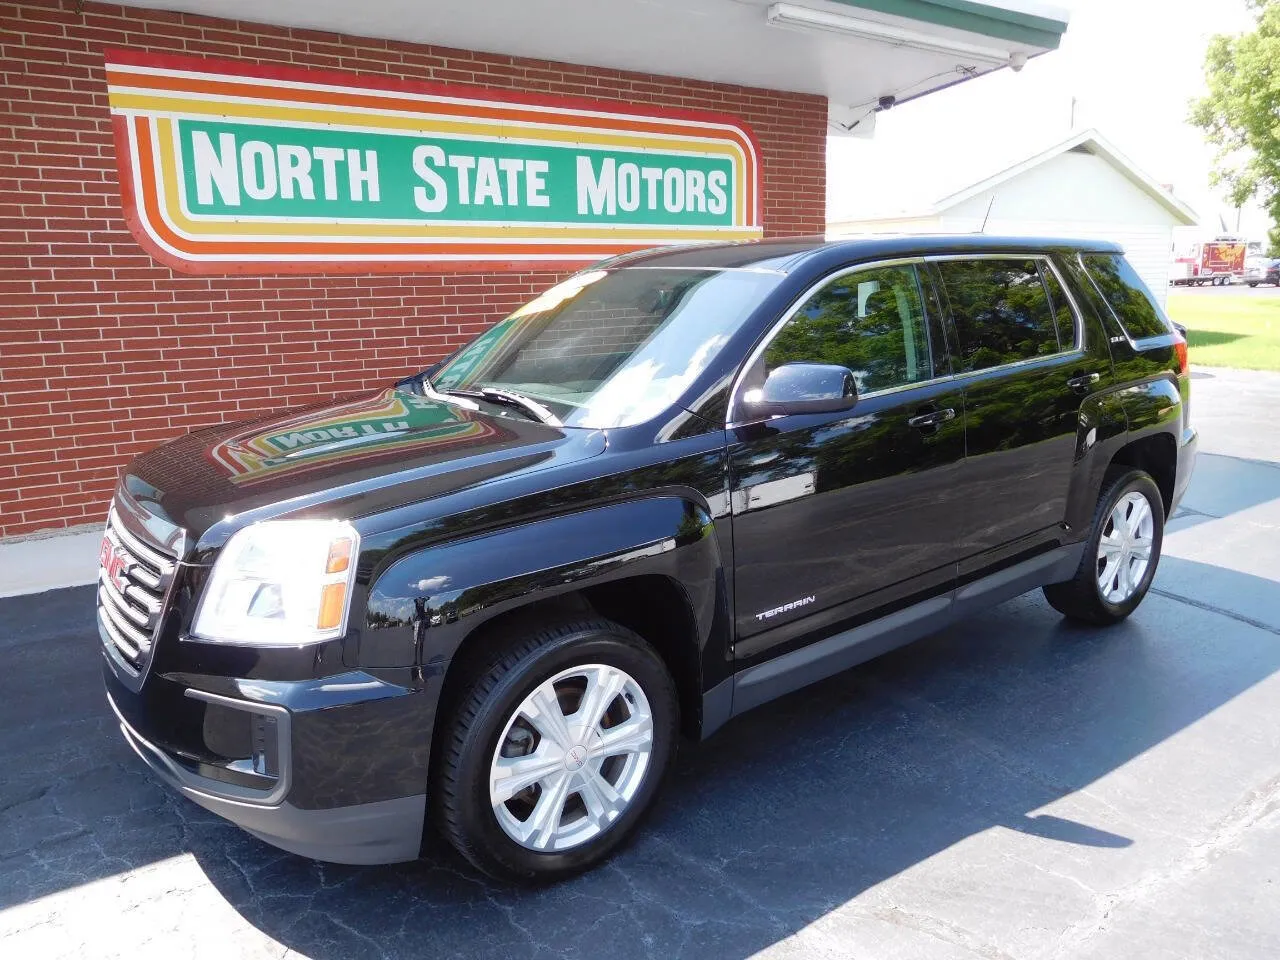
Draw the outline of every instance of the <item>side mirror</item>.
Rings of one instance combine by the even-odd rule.
[[[754,417],[843,411],[851,409],[857,401],[856,384],[852,373],[847,367],[814,363],[791,363],[776,368],[770,372],[763,386],[745,392],[743,402],[749,415]]]

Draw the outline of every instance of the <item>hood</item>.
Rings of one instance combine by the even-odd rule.
[[[136,458],[121,480],[133,501],[147,513],[186,532],[188,544],[194,544],[218,521],[240,519],[245,523],[320,508],[327,516],[348,519],[437,496],[500,477],[594,456],[606,448],[600,431],[555,428],[519,417],[484,414],[400,388],[389,388],[364,396],[292,410],[287,413],[197,431]]]

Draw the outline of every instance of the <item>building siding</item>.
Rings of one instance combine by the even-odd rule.
[[[1168,226],[1074,221],[1070,222],[1008,219],[990,221],[987,233],[1019,236],[1050,237],[1058,236],[1076,239],[1102,240],[1119,244],[1136,271],[1163,307],[1166,303],[1169,287],[1169,275],[1172,256],[1172,227]],[[939,222],[940,230],[964,232],[972,228],[964,221],[944,218]]]
[[[0,537],[100,521],[121,466],[137,453],[196,428],[371,388],[417,370],[474,336],[559,275],[543,271],[389,275],[187,276],[160,265],[139,247],[122,219],[101,52],[107,46],[316,68],[732,114],[750,125],[760,145],[763,165],[763,221],[766,236],[822,233],[824,223],[826,102],[819,97],[158,11],[54,1],[0,4],[0,516]]]
[[[986,234],[1107,240],[1121,244],[1134,267],[1162,305],[1167,301],[1173,230],[1177,222],[1173,215],[1105,160],[1095,155],[1068,151],[1002,183],[932,214],[888,219],[842,221],[831,224],[831,235],[846,236],[857,233],[971,233],[983,230]]]

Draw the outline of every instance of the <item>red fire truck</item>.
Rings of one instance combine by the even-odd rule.
[[[1248,245],[1242,238],[1223,236],[1207,242],[1193,244],[1184,254],[1175,257],[1170,274],[1170,282],[1174,285],[1224,285],[1243,279]]]

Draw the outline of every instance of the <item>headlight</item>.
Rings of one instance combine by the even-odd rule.
[[[245,528],[234,534],[218,557],[198,607],[192,631],[199,639],[247,644],[292,645],[325,640],[339,636],[344,629],[359,545],[358,533],[348,523],[330,521],[288,520],[262,522]]]

